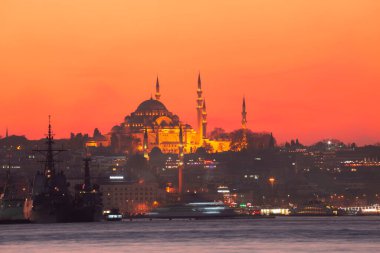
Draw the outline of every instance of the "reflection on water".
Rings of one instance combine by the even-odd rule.
[[[274,219],[250,220],[207,220],[203,221],[187,220],[163,220],[123,222],[112,222],[69,224],[42,224],[0,225],[0,252],[100,252],[194,252],[198,253],[211,252],[346,252],[379,252],[380,246],[380,217],[318,217],[313,218],[295,217],[281,217]]]

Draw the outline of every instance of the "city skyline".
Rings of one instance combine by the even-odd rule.
[[[380,4],[373,1],[331,1],[327,3],[315,3],[271,1],[241,1],[234,4],[222,1],[194,2],[190,5],[169,1],[164,3],[151,1],[132,2],[126,1],[79,1],[83,4],[37,1],[27,4],[23,1],[6,1],[1,3],[0,42],[0,81],[3,85],[0,97],[2,132],[8,127],[11,134],[24,135],[32,139],[41,139],[44,135],[47,115],[52,114],[56,138],[68,138],[71,132],[92,133],[97,126],[104,133],[135,109],[140,102],[155,94],[155,79],[159,76],[161,87],[161,99],[172,112],[181,116],[182,121],[196,127],[196,98],[197,74],[201,71],[204,96],[207,101],[208,131],[218,126],[230,131],[241,127],[241,100],[246,96],[248,128],[256,132],[267,131],[273,133],[279,143],[298,138],[302,143],[311,144],[325,138],[337,138],[347,143],[372,144],[380,141],[379,133],[380,121],[376,116],[376,95],[379,91],[379,49],[380,35],[376,32],[380,22],[376,14]]]

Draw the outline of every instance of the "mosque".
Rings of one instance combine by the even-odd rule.
[[[193,153],[200,147],[207,147],[207,152],[222,152],[230,150],[230,140],[211,140],[207,138],[207,119],[206,102],[203,96],[201,77],[202,76],[198,75],[198,81],[196,106],[197,116],[197,125],[196,130],[188,124],[181,122],[180,118],[167,109],[167,107],[161,102],[160,85],[157,76],[155,98],[151,98],[141,103],[134,112],[124,118],[124,121],[119,125],[114,126],[108,134],[95,136],[88,141],[86,145],[90,147],[106,147],[111,145],[121,152],[125,152],[128,150],[131,152],[143,152],[147,155],[152,149],[156,147],[160,149],[162,153],[178,153],[182,147],[184,153]],[[245,103],[243,106],[243,128],[246,124],[245,115]],[[132,145],[135,149],[133,150],[129,149]],[[182,140],[179,139],[181,134]]]

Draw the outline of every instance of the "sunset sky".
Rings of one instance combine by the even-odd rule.
[[[154,94],[155,77],[158,73],[161,85],[162,100],[169,110],[179,115],[181,120],[196,127],[196,85],[198,70],[202,75],[204,94],[207,102],[209,130],[219,126],[231,131],[240,127],[242,96],[247,97],[248,127],[254,131],[271,131],[280,143],[298,137],[302,143],[311,144],[323,138],[336,138],[348,143],[368,144],[380,142],[380,0],[251,0],[243,1],[203,0],[189,1],[167,0],[1,0],[0,7],[0,136],[8,126],[11,134],[25,135],[29,138],[42,138],[46,131],[47,115],[52,114],[54,130],[58,138],[69,137],[70,132],[92,133],[96,126],[105,134],[113,125],[121,123],[125,116],[135,110],[140,103]]]

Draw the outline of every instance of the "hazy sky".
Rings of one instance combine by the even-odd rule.
[[[241,120],[241,105],[243,94],[247,98],[248,126],[254,131],[271,131],[280,142],[298,137],[301,142],[309,144],[323,138],[338,138],[346,142],[373,143],[380,141],[380,0],[260,0],[234,1],[211,0],[189,1],[167,0],[151,1],[137,0],[0,0],[0,134],[8,126],[11,134],[24,134],[30,138],[42,138],[46,131],[47,115],[52,113],[54,127],[57,137],[68,137],[70,132],[91,133],[96,126],[103,132],[108,132],[112,126],[121,122],[125,116],[135,110],[140,102],[154,94],[154,85],[157,73],[160,77],[162,100],[169,110],[179,115],[182,121],[196,126],[196,83],[198,71],[201,71],[208,112],[209,129],[219,126],[231,130],[239,128]]]

